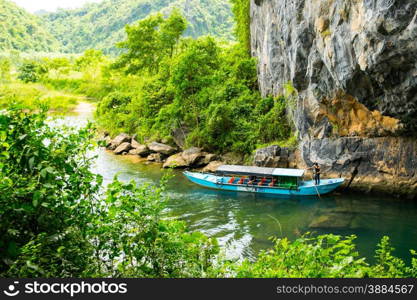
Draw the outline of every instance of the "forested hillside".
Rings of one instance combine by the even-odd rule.
[[[59,50],[59,42],[45,29],[41,19],[31,14],[20,8],[10,1],[6,0],[0,0],[0,51],[10,50],[13,49],[21,51],[41,51],[50,52]]]
[[[126,24],[131,24],[153,13],[160,12],[166,14],[174,8],[179,8],[189,23],[185,35],[196,37],[208,34],[232,39],[233,19],[230,5],[228,0],[105,0],[104,2],[88,4],[81,8],[73,10],[60,10],[55,13],[41,15],[45,21],[47,28],[63,45],[63,51],[71,53],[80,53],[87,49],[92,48],[103,50],[105,54],[117,52],[116,43],[125,39],[126,37],[124,28]]]

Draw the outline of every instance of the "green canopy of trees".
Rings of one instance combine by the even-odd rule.
[[[125,25],[132,24],[152,14],[159,12],[164,16],[169,14],[174,9],[179,9],[184,16],[189,22],[185,35],[193,37],[197,37],[208,34],[233,40],[233,17],[229,0],[106,0],[99,3],[88,4],[81,8],[72,10],[59,10],[55,13],[43,14],[42,17],[51,33],[63,44],[64,51],[70,53],[80,53],[91,48],[102,50],[105,54],[121,52],[114,45],[126,38]]]
[[[42,20],[20,8],[10,1],[6,0],[0,0],[0,51],[12,50],[13,49],[28,52],[32,51],[45,52],[51,52],[59,50],[60,44],[44,27]]]
[[[171,139],[174,132],[180,130],[188,133],[185,143],[188,146],[198,146],[214,152],[233,151],[248,154],[259,144],[288,140],[292,132],[285,115],[286,105],[284,98],[263,98],[257,89],[256,60],[248,56],[246,49],[239,44],[224,43],[212,37],[202,37],[195,39],[180,37],[185,28],[185,19],[175,10],[167,19],[158,14],[153,15],[127,28],[127,39],[118,45],[125,50],[112,65],[112,70],[103,78],[102,87],[111,87],[98,104],[97,119],[100,125],[113,134],[124,132],[135,134],[139,140]]]
[[[235,34],[241,44],[250,52],[250,0],[229,0],[233,4],[232,8],[234,15],[236,23],[235,30]]]
[[[118,44],[119,47],[128,50],[121,55],[115,64],[116,68],[125,68],[126,73],[133,74],[146,70],[153,74],[157,73],[162,60],[166,57],[172,57],[173,54],[180,37],[186,29],[186,21],[178,11],[174,10],[172,14],[165,20],[161,14],[153,15],[139,22],[136,25],[128,26],[126,28],[128,39]]]

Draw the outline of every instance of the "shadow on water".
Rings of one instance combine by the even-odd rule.
[[[198,230],[218,239],[220,245],[224,246],[228,257],[252,257],[259,251],[272,245],[270,237],[287,237],[293,240],[308,231],[318,234],[331,233],[345,235],[357,234],[357,243],[360,254],[372,259],[377,244],[384,235],[389,235],[396,250],[395,254],[403,258],[410,259],[409,249],[417,249],[417,203],[403,202],[393,198],[352,193],[334,194],[329,196],[294,198],[277,198],[270,195],[220,191],[206,189],[189,182],[180,171],[174,171],[175,176],[168,185],[167,192],[170,200],[167,211],[167,216],[179,218],[187,222],[191,230]],[[138,182],[158,182],[163,174],[159,164],[148,164],[137,158],[129,156],[116,156],[101,149],[96,152],[98,157],[92,170],[103,176],[105,184],[109,183],[117,173],[120,180],[134,180]],[[71,123],[74,123],[74,117],[68,117]]]

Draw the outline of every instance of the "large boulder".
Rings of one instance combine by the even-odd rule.
[[[417,159],[417,139],[415,134],[417,126],[417,42],[417,0],[382,0],[352,1],[341,0],[323,1],[300,0],[294,1],[270,0],[251,0],[250,10],[251,52],[258,62],[258,80],[260,91],[264,96],[270,95],[277,96],[286,94],[289,116],[297,133],[301,153],[298,165],[309,165],[316,161],[330,172],[322,176],[345,176],[352,188],[368,191],[372,190],[404,195],[410,198],[417,198]]]
[[[203,151],[203,156],[202,156],[194,163],[195,167],[200,167],[208,165],[209,163],[218,159],[218,156],[215,154],[204,152]]]
[[[187,162],[188,166],[192,166],[195,165],[196,162],[205,155],[201,148],[193,147],[182,152],[182,156],[185,161]]]
[[[132,139],[131,144],[133,149],[129,152],[132,155],[138,155],[142,157],[147,157],[151,152],[149,148],[145,145],[143,145],[138,142],[133,138]]]
[[[193,147],[179,153],[175,154],[169,157],[164,165],[164,168],[177,168],[196,167],[200,167],[204,166],[208,164],[216,158],[216,154],[210,154],[206,152],[203,152],[201,148]]]
[[[148,144],[148,148],[153,152],[160,153],[164,155],[170,155],[174,154],[177,150],[175,148],[165,144],[156,142],[151,142],[153,143]]]
[[[139,143],[140,142],[137,142],[135,138],[132,138],[131,143],[132,147],[134,148],[138,148],[142,146],[144,146]]]
[[[147,160],[153,162],[162,163],[164,160],[164,156],[159,153],[154,153],[150,154],[147,158]]]
[[[128,153],[131,148],[132,150],[132,147],[130,143],[129,142],[125,142],[121,144],[120,144],[113,152],[118,155],[120,154],[127,153]]]
[[[259,86],[263,95],[280,95],[288,91],[287,83],[291,82],[296,91],[293,107],[294,124],[301,137],[329,137],[336,132],[342,136],[376,136],[396,134],[402,126],[398,126],[400,121],[411,130],[417,126],[417,98],[414,92],[417,87],[417,40],[417,1],[413,0],[394,1],[390,0],[349,1],[343,0],[322,1],[298,0],[293,6],[282,0],[250,1],[252,55],[257,58]]]
[[[239,165],[237,164],[242,164],[244,160],[244,156],[242,154],[234,152],[229,152],[224,154],[223,154],[221,158],[222,160],[223,161],[228,164]]]
[[[128,135],[124,133],[122,133],[114,138],[110,143],[107,148],[110,150],[114,150],[118,147],[123,143],[128,142],[130,143],[131,141],[131,137]]]
[[[207,166],[203,168],[202,172],[215,173],[219,166],[224,165],[224,162],[220,161],[211,161]]]
[[[163,166],[163,168],[184,168],[189,166],[189,164],[184,158],[182,154],[184,153],[178,153],[169,157],[166,161]]]
[[[259,167],[274,167],[287,168],[289,165],[289,153],[290,151],[286,148],[282,148],[277,145],[273,145],[265,148],[258,149],[255,153],[253,161],[254,164]]]
[[[139,145],[141,144],[137,145],[135,146],[137,147],[132,147],[134,148],[130,151],[130,154],[135,155],[137,155],[143,157],[147,157],[151,152],[149,148],[145,145]],[[133,146],[133,144],[131,145]]]

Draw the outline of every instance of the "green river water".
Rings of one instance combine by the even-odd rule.
[[[167,190],[171,199],[166,212],[168,216],[176,217],[187,222],[191,230],[197,230],[218,239],[228,257],[252,257],[262,249],[266,249],[272,245],[269,238],[273,236],[293,239],[308,231],[316,233],[331,233],[344,235],[357,234],[357,243],[360,254],[372,260],[376,245],[384,234],[390,236],[393,245],[396,249],[395,254],[406,259],[410,258],[409,249],[417,249],[417,203],[390,197],[373,196],[354,193],[338,193],[328,196],[294,199],[276,198],[252,194],[216,191],[203,188],[189,182],[180,171],[174,171],[175,176],[170,182]],[[118,156],[101,149],[96,152],[97,157],[93,170],[103,176],[105,184],[109,183],[117,173],[120,180],[134,180],[138,182],[158,182],[163,173],[159,164],[148,164],[132,156]],[[63,122],[67,124],[82,124],[91,117],[91,113],[82,112],[78,115],[65,117]],[[310,224],[325,220],[324,224],[311,228]]]

